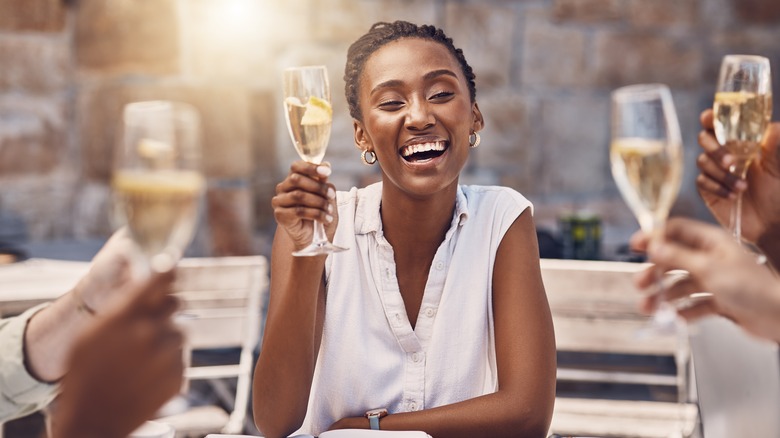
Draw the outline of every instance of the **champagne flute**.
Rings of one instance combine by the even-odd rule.
[[[771,119],[772,105],[771,77],[769,60],[765,57],[746,55],[726,55],[722,61],[714,103],[714,129],[717,140],[726,151],[734,156],[736,160],[730,167],[729,171],[738,178],[745,179],[750,165],[760,154],[760,145]],[[730,228],[737,241],[741,242],[742,193],[738,192],[737,197],[731,211]]]
[[[643,84],[619,88],[612,93],[612,115],[610,159],[613,177],[624,199],[636,217],[643,232],[655,238],[661,237],[663,227],[680,188],[683,164],[682,143],[679,124],[671,94],[667,86],[660,84]],[[676,310],[663,299],[663,286],[658,273],[656,310],[647,329],[668,332],[676,329]]]
[[[126,226],[140,254],[134,264],[144,275],[154,271],[167,271],[177,263],[193,236],[197,220],[199,205],[205,186],[205,181],[200,169],[200,124],[197,109],[186,104],[168,101],[146,101],[127,104],[124,108],[112,182],[114,195],[115,219]]]
[[[290,136],[297,152],[303,160],[316,164],[320,164],[325,154],[330,135],[332,122],[332,112],[329,83],[325,66],[290,67],[286,69],[283,75],[285,116]],[[312,241],[307,247],[293,253],[294,256],[312,256],[328,254],[347,250],[329,242],[322,223],[315,220],[313,224],[313,232]]]

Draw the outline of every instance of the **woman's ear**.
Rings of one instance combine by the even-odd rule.
[[[472,130],[475,132],[480,132],[484,127],[484,120],[481,112],[476,102],[474,102],[472,106],[472,115],[473,119]]]
[[[353,122],[354,138],[355,146],[360,150],[367,150],[371,146],[371,142],[363,127],[361,122],[353,118]]]

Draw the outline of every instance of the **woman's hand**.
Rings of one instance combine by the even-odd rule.
[[[296,250],[304,248],[311,243],[313,234],[313,220],[318,220],[324,225],[329,239],[333,239],[338,219],[335,187],[327,181],[327,177],[332,173],[328,163],[318,165],[303,161],[295,161],[291,166],[289,175],[276,186],[276,194],[272,200],[274,215],[278,225],[284,229],[294,243]]]
[[[766,338],[780,340],[780,321],[775,317],[780,310],[780,282],[765,266],[757,264],[755,255],[749,253],[736,243],[731,235],[718,227],[688,219],[674,218],[667,223],[663,240],[648,241],[644,235],[638,235],[632,239],[635,247],[648,246],[649,260],[656,265],[637,274],[635,281],[639,288],[646,289],[655,286],[655,270],[663,272],[681,269],[689,273],[663,290],[665,300],[675,302],[679,314],[687,320],[693,320],[712,314],[719,314],[732,320],[750,332]],[[645,299],[645,310],[649,310],[653,297]]]
[[[713,112],[709,109],[703,112],[700,118],[703,129],[699,135],[699,143],[703,150],[696,161],[700,171],[696,181],[700,195],[719,223],[725,227],[729,226],[730,212],[738,192],[743,192],[742,215],[742,236],[747,241],[760,244],[761,240],[766,240],[766,234],[780,234],[780,161],[778,143],[780,143],[780,124],[774,122],[768,129],[762,144],[762,156],[751,164],[745,181],[732,174],[728,169],[735,162],[735,157],[724,150],[716,140],[713,130]]]

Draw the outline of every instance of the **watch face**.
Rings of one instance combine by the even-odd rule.
[[[366,412],[366,417],[378,417],[380,418],[384,416],[388,413],[386,408],[376,408],[378,409],[373,409]]]

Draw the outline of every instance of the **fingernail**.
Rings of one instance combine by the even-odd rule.
[[[333,220],[333,216],[329,214],[327,214],[325,218],[326,222],[328,223],[332,223]]]
[[[747,182],[744,180],[741,179],[737,181],[735,185],[735,189],[742,191],[746,190],[747,188]]]
[[[316,170],[319,175],[324,176],[330,176],[332,172],[330,167],[319,165]]]
[[[327,192],[327,196],[329,199],[333,199],[336,197],[336,193],[334,189],[331,187],[329,187]]]
[[[328,211],[329,213],[333,213],[333,206],[332,204],[328,204]]]

